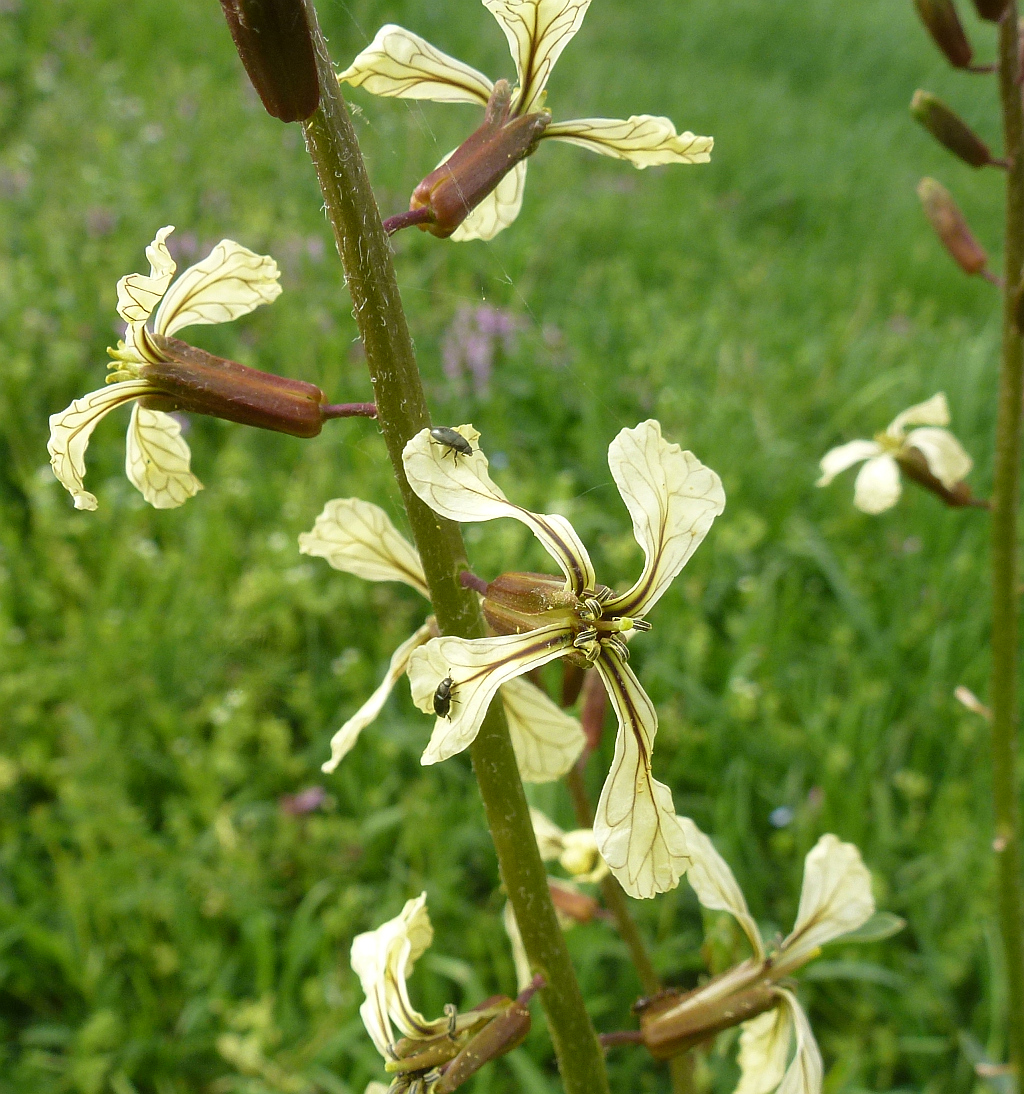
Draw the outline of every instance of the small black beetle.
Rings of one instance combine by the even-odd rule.
[[[454,700],[452,693],[454,685],[450,674],[439,683],[433,697],[433,708],[437,716],[450,719],[450,708]]]
[[[470,456],[475,452],[468,440],[454,429],[449,427],[436,427],[428,430],[432,441],[443,446],[447,449],[444,455],[451,451],[454,460],[457,465],[458,455]]]

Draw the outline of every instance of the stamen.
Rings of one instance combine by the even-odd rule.
[[[602,615],[602,608],[601,601],[595,597],[591,596],[587,596],[583,598],[583,602],[591,616],[595,620],[600,619]]]
[[[591,627],[581,631],[575,638],[573,644],[575,648],[583,648],[596,640],[598,632],[596,628]]]
[[[633,629],[644,632],[648,632],[652,630],[652,624],[645,620],[635,618],[631,620]]]
[[[611,635],[603,639],[604,644],[610,646],[617,651],[624,661],[628,661],[630,655],[628,647],[624,641],[616,635]]]

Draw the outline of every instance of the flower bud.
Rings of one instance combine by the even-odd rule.
[[[938,496],[947,505],[954,508],[972,507],[979,508],[990,508],[989,504],[986,500],[975,497],[967,483],[963,481],[957,482],[952,488],[948,488],[931,472],[924,454],[910,445],[906,445],[895,457],[906,477]]]
[[[963,28],[952,0],[914,0],[919,15],[936,44],[955,68],[969,68],[973,55],[972,48]]]
[[[978,168],[993,163],[993,158],[988,147],[959,116],[937,97],[922,90],[917,90],[914,94],[910,108],[912,116],[946,148],[959,158],[973,167]]]
[[[1008,0],[974,0],[974,5],[980,18],[993,22],[999,22],[1008,5]]]
[[[972,234],[963,215],[948,191],[934,179],[924,177],[918,185],[917,192],[926,215],[936,233],[949,253],[965,273],[972,275],[981,273],[987,267],[987,254]]]
[[[601,906],[597,900],[568,883],[562,882],[554,878],[548,878],[549,889],[554,906],[559,913],[578,923],[587,923],[600,916],[602,912]]]
[[[482,605],[485,617],[495,634],[502,635],[524,633],[572,614],[574,599],[571,594],[566,592],[564,580],[545,574],[515,572],[503,574],[488,584]],[[538,616],[548,616],[542,622]]]
[[[285,122],[306,120],[318,107],[320,92],[312,41],[303,0],[220,0],[236,48],[251,82],[269,114]]]

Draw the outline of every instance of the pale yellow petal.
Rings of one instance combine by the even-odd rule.
[[[687,878],[703,906],[712,910],[726,911],[734,916],[747,936],[757,960],[764,959],[764,948],[760,933],[750,913],[742,892],[729,866],[715,848],[710,838],[689,818],[679,817],[679,821],[683,829],[688,852],[692,860],[687,870]]]
[[[806,857],[803,883],[796,923],[792,932],[782,943],[779,963],[787,969],[795,968],[811,959],[821,946],[859,927],[875,913],[875,903],[871,889],[871,876],[856,845],[844,843],[831,833],[822,836]]]
[[[912,406],[898,415],[889,426],[886,431],[889,435],[897,439],[902,438],[905,429],[910,426],[935,426],[942,427],[950,425],[950,412],[945,394],[940,392],[923,402]]]
[[[666,164],[693,164],[710,162],[713,138],[695,135],[688,131],[678,134],[671,120],[661,116],[639,115],[624,120],[597,118],[590,118],[550,124],[541,135],[541,139],[551,138],[580,146],[594,152],[629,162],[639,169]]]
[[[674,888],[690,863],[684,831],[677,820],[669,788],[652,777],[650,760],[658,719],[653,705],[632,671],[617,654],[604,647],[596,663],[619,721],[613,761],[597,806],[594,831],[601,854],[624,889],[632,897],[647,898]]]
[[[491,81],[474,69],[440,51],[417,35],[393,23],[380,28],[371,44],[362,51],[338,79],[378,96],[423,99],[441,102],[466,102],[487,105],[493,86]]]
[[[823,1078],[823,1064],[821,1055],[806,1015],[792,992],[778,988],[777,993],[790,1009],[796,1038],[796,1053],[778,1088],[778,1094],[821,1094]]]
[[[205,259],[183,272],[166,293],[155,316],[153,327],[156,334],[171,335],[185,327],[196,324],[210,324],[226,322],[247,314],[260,305],[272,302],[280,295],[279,270],[273,259],[268,256],[259,255],[231,240],[225,239],[219,242]]]
[[[793,1019],[788,1005],[780,999],[780,1005],[742,1024],[737,1061],[741,1075],[734,1094],[769,1094],[777,1088],[785,1073],[793,1034]]]
[[[113,409],[125,403],[153,392],[152,386],[144,380],[115,383],[90,393],[72,402],[69,407],[49,417],[50,437],[47,445],[54,475],[71,494],[76,508],[93,510],[98,506],[95,496],[84,489],[85,455],[92,432],[100,420]]]
[[[530,808],[530,814],[531,822],[542,860],[547,861],[557,860],[562,855],[565,832],[538,809]]]
[[[407,669],[409,658],[413,651],[430,640],[433,630],[431,625],[425,624],[397,648],[391,659],[387,673],[381,683],[366,702],[353,714],[333,736],[330,743],[332,757],[322,765],[322,771],[329,774],[333,772],[341,761],[354,746],[361,732],[378,717],[395,685]]]
[[[931,472],[947,489],[951,489],[965,478],[973,466],[973,461],[956,437],[947,430],[936,427],[925,427],[912,430],[907,437],[905,444],[916,449],[922,453]]]
[[[367,1086],[363,1094],[387,1094],[390,1089],[390,1085],[375,1081],[371,1081]]]
[[[333,568],[370,581],[399,581],[411,586],[424,596],[429,597],[420,559],[414,547],[398,532],[388,515],[380,507],[357,498],[330,500],[315,521],[313,530],[299,535],[299,553],[325,558]]]
[[[527,170],[527,160],[521,160],[509,173],[504,176],[493,191],[474,208],[450,238],[457,243],[476,239],[490,240],[515,220],[521,210]]]
[[[579,721],[561,709],[535,685],[521,677],[504,683],[501,690],[509,730],[521,777],[524,782],[535,783],[549,782],[562,777],[579,757],[587,741]]]
[[[854,503],[857,508],[866,513],[874,515],[891,508],[898,500],[902,491],[899,469],[895,459],[888,455],[881,455],[868,460],[861,469],[855,481]]]
[[[605,605],[605,615],[641,616],[651,609],[683,567],[706,535],[714,519],[725,508],[725,496],[719,476],[704,465],[691,453],[662,439],[660,423],[649,419],[633,429],[623,429],[609,446],[609,468],[632,519],[634,534],[645,555],[644,569],[637,583],[625,594],[608,600]]]
[[[190,450],[181,435],[181,424],[169,414],[148,409],[136,403],[129,424],[126,447],[126,473],[129,480],[141,492],[148,503],[159,510],[178,507],[204,487],[190,469]]]
[[[565,833],[563,839],[563,849],[558,861],[563,868],[579,883],[597,883],[611,871],[601,856],[593,829],[573,829]]]
[[[521,992],[529,986],[533,978],[533,973],[511,903],[507,901],[503,911],[503,923],[509,939],[516,973],[517,985],[517,991]]]
[[[151,267],[150,276],[134,273],[121,278],[117,285],[117,312],[126,323],[146,321],[165,293],[176,269],[176,265],[166,246],[165,240],[174,230],[173,226],[167,226],[158,230],[155,238],[145,251]]]
[[[836,476],[856,464],[879,455],[883,450],[876,441],[855,440],[830,450],[820,461],[821,476],[815,484],[820,487],[828,486]]]
[[[587,550],[569,522],[563,516],[535,514],[510,502],[490,478],[487,459],[478,445],[471,456],[449,457],[443,447],[431,441],[429,430],[424,429],[408,442],[403,453],[403,461],[409,482],[415,493],[436,512],[452,520],[463,522],[480,522],[510,516],[528,526],[559,565],[566,577],[568,588],[575,592],[593,588],[597,581]],[[457,431],[470,440],[480,437],[471,425],[457,426]]]
[[[499,22],[506,36],[519,76],[519,98],[516,105],[517,113],[527,113],[534,109],[543,93],[551,71],[561,52],[579,29],[591,0],[483,0],[484,4]]]
[[[420,710],[432,714],[434,695],[441,680],[452,679],[450,717],[438,717],[430,741],[420,761],[425,765],[440,762],[464,750],[475,738],[492,699],[501,685],[564,654],[572,642],[572,633],[559,626],[550,626],[526,634],[469,640],[448,635],[435,639],[413,652],[408,668],[413,701]]]

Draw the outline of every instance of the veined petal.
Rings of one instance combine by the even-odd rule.
[[[609,468],[632,519],[634,535],[646,555],[644,569],[636,584],[627,593],[606,601],[605,614],[643,615],[653,607],[705,537],[714,519],[725,508],[725,495],[718,475],[702,464],[693,454],[665,441],[658,421],[648,420],[633,429],[623,429],[609,446]]]
[[[930,471],[947,489],[951,489],[966,477],[973,465],[973,461],[956,437],[946,429],[935,427],[924,427],[911,430],[904,443],[919,450],[925,458]]]
[[[527,169],[527,160],[521,160],[509,173],[504,176],[492,192],[476,206],[450,237],[455,242],[469,241],[474,239],[489,240],[511,224],[518,216],[522,205]]]
[[[257,254],[232,240],[224,239],[219,242],[205,259],[186,270],[174,283],[163,298],[153,323],[154,333],[170,336],[182,328],[196,324],[210,324],[226,322],[247,314],[262,304],[270,303],[280,295],[279,270],[272,257]]]
[[[577,145],[594,152],[629,162],[639,169],[666,164],[693,164],[710,162],[713,138],[695,135],[688,131],[678,134],[671,120],[662,116],[640,115],[622,119],[589,118],[551,124],[541,135],[541,139],[550,138]]]
[[[653,704],[629,667],[617,654],[605,647],[595,663],[617,714],[619,725],[612,764],[597,806],[594,831],[601,854],[628,895],[645,899],[674,888],[690,863],[684,831],[676,816],[670,789],[653,778],[649,762],[658,720]]]
[[[362,51],[345,71],[339,74],[338,79],[356,87],[362,86],[370,93],[378,96],[423,99],[440,102],[467,102],[487,105],[493,86],[489,79],[474,69],[442,52],[417,35],[397,25],[389,24],[380,28],[371,44]]]
[[[563,626],[549,626],[525,634],[469,640],[449,635],[434,639],[412,653],[408,668],[413,700],[420,710],[432,714],[434,693],[440,682],[450,676],[452,680],[450,717],[437,719],[430,741],[420,762],[429,765],[447,759],[468,747],[475,738],[492,699],[501,685],[562,655],[572,644],[572,633]]]
[[[116,382],[73,401],[65,411],[49,416],[50,436],[47,446],[54,475],[71,494],[76,508],[93,510],[98,506],[95,496],[84,489],[85,454],[92,432],[99,421],[112,410],[129,401],[153,393],[152,385],[144,380]]]
[[[397,648],[392,656],[387,673],[381,683],[366,702],[353,714],[333,736],[330,743],[331,758],[321,766],[321,771],[331,774],[355,744],[362,730],[377,718],[395,685],[407,669],[409,659],[413,651],[429,641],[434,628],[429,624],[425,624]]]
[[[399,581],[411,586],[425,597],[429,595],[419,556],[411,544],[397,531],[389,517],[380,507],[357,498],[329,500],[310,532],[299,534],[299,553],[325,558],[333,568],[370,581]]]
[[[783,942],[779,958],[786,969],[796,968],[811,958],[821,946],[859,927],[875,913],[875,904],[871,889],[871,877],[855,844],[841,842],[835,835],[827,834],[822,836],[806,857],[803,884],[796,923],[792,932]]]
[[[516,114],[525,114],[532,110],[543,93],[552,68],[563,49],[579,29],[591,0],[483,0],[484,5],[495,16],[506,35],[519,78],[519,97],[515,107]]]
[[[561,778],[577,760],[583,749],[586,739],[579,721],[562,710],[534,684],[521,677],[505,682],[501,690],[509,730],[521,777],[525,783],[542,783]]]
[[[820,461],[821,476],[815,484],[820,487],[828,486],[836,476],[855,464],[879,455],[883,450],[876,441],[855,440],[830,450]]]
[[[687,877],[701,904],[708,909],[728,912],[736,918],[751,944],[756,960],[761,961],[765,956],[763,944],[758,928],[750,913],[742,892],[729,866],[715,848],[710,838],[689,818],[678,817],[684,832],[687,849],[692,861],[687,870]]]
[[[150,263],[151,271],[149,276],[133,273],[121,278],[117,284],[117,312],[126,323],[146,321],[165,293],[177,267],[166,246],[165,240],[174,230],[174,226],[166,226],[159,229],[153,241],[146,249],[146,256]]]
[[[855,481],[854,505],[865,513],[875,515],[892,507],[900,497],[902,489],[898,464],[892,456],[885,454],[869,459],[861,469]]]
[[[190,450],[181,435],[181,425],[174,417],[165,413],[148,409],[136,403],[129,424],[126,447],[126,475],[150,505],[158,509],[177,508],[204,487],[190,469]]]
[[[821,1094],[823,1075],[823,1064],[821,1055],[806,1015],[792,992],[779,988],[777,992],[791,1012],[796,1039],[796,1051],[793,1059],[785,1073],[778,1089],[778,1094]]]
[[[780,1001],[780,1005],[742,1024],[737,1062],[741,1072],[740,1079],[734,1094],[769,1094],[777,1088],[785,1073],[793,1032],[794,1023],[789,1006]]]
[[[459,522],[480,522],[505,517],[512,517],[527,525],[559,565],[566,577],[568,590],[579,593],[596,585],[594,569],[586,549],[569,522],[563,516],[535,514],[510,502],[490,478],[487,459],[479,447],[469,456],[451,457],[443,447],[432,441],[428,430],[424,429],[408,442],[403,453],[403,462],[410,485],[419,498],[441,515]],[[455,429],[474,445],[480,434],[470,425],[461,425]]]
[[[898,415],[887,428],[886,433],[895,438],[901,439],[906,428],[910,426],[937,426],[942,427],[950,425],[950,416],[947,399],[944,393],[940,392],[923,402],[912,406]]]
[[[512,906],[510,902],[506,902],[503,912],[503,923],[510,942],[517,981],[517,991],[524,991],[532,981],[533,973]]]

